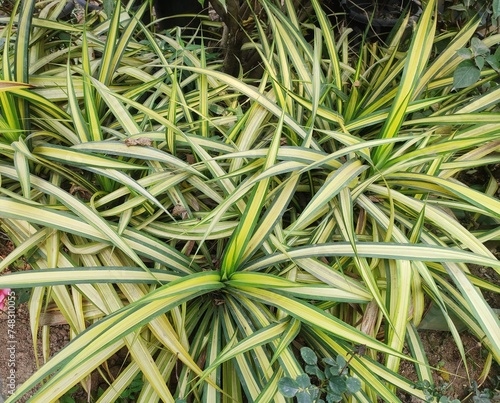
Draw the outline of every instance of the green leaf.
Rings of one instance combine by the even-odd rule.
[[[495,52],[494,55],[496,59],[496,60],[500,62],[500,47],[498,47]]]
[[[457,55],[464,59],[471,59],[473,55],[472,56],[472,51],[468,48],[462,48],[458,50],[457,51]]]
[[[298,403],[313,403],[313,399],[311,395],[307,392],[309,391],[299,391],[296,396],[297,402]]]
[[[463,3],[460,3],[456,5],[452,5],[448,7],[449,9],[457,11],[461,11],[463,12],[467,11],[467,9]]]
[[[294,397],[298,392],[299,390],[299,385],[295,380],[288,377],[287,377],[280,379],[278,383],[278,389],[283,396],[290,398]]]
[[[305,368],[304,367],[306,373],[312,375],[316,376],[319,380],[323,380],[325,379],[325,375],[318,366],[314,365],[306,365]]]
[[[492,4],[493,18],[494,19],[496,19],[500,17],[500,0],[493,0]]]
[[[347,387],[346,382],[344,378],[340,376],[336,376],[338,377],[331,378],[329,381],[328,385],[332,393],[340,395],[343,393],[347,391]]]
[[[301,356],[305,363],[309,365],[316,365],[318,360],[316,354],[311,348],[307,347],[302,347],[300,351]]]
[[[337,364],[337,363],[333,358],[329,357],[326,357],[322,359],[323,363],[325,363],[327,365],[332,366],[336,366]]]
[[[485,58],[485,59],[488,64],[496,71],[499,72],[500,70],[500,60],[495,56],[497,55],[490,55]]]
[[[348,377],[346,381],[347,391],[352,394],[354,394],[360,391],[361,389],[361,382],[358,378],[352,377]]]
[[[338,394],[334,393],[328,393],[326,398],[328,403],[340,402],[342,400],[342,396]]]
[[[297,375],[296,381],[300,388],[304,389],[308,388],[311,384],[309,376],[306,374],[302,374],[298,376]]]
[[[345,366],[346,366],[346,361],[344,357],[340,355],[338,355],[336,359],[336,361],[339,367],[342,368]]]
[[[476,66],[477,66],[479,70],[482,70],[484,66],[485,60],[486,59],[482,56],[477,56],[475,59]]]
[[[454,73],[453,80],[453,86],[455,89],[459,89],[468,87],[474,84],[479,80],[480,76],[480,71],[479,69],[472,60],[465,60],[457,67]]]
[[[485,56],[489,54],[490,50],[488,46],[482,41],[476,37],[471,38],[471,50],[475,57],[476,56]]]
[[[313,365],[305,365],[304,369],[307,374],[313,375],[317,372],[316,371],[317,366]]]
[[[317,386],[313,385],[311,385],[308,389],[309,394],[310,394],[313,401],[313,402],[320,403],[320,401],[321,399],[318,400],[321,391]]]
[[[330,366],[328,370],[329,375],[329,379],[332,379],[337,377],[340,375],[340,371],[343,367],[338,365],[336,362]]]

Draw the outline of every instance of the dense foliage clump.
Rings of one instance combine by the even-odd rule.
[[[114,401],[132,391],[137,401],[282,402],[295,391],[315,399],[322,393],[334,400],[350,395],[361,401],[399,401],[398,390],[424,400],[436,388],[418,330],[431,303],[442,316],[465,363],[467,359],[457,326],[476,335],[486,353],[484,376],[500,357],[499,319],[482,293],[499,294],[499,284],[471,274],[469,263],[500,271],[500,262],[484,243],[499,239],[500,206],[497,181],[487,168],[499,163],[499,87],[496,60],[500,36],[492,31],[480,39],[476,34],[482,20],[476,16],[462,26],[439,31],[436,1],[427,1],[417,21],[410,13],[399,20],[383,43],[369,39],[336,21],[317,0],[312,0],[305,19],[293,1],[262,0],[246,22],[242,53],[253,60],[235,73],[223,72],[227,55],[213,40],[224,32],[220,21],[204,22],[209,26],[193,35],[179,29],[157,32],[140,20],[149,5],[94,10],[78,23],[58,20],[64,2],[53,2],[36,11],[34,0],[14,4],[11,17],[1,19],[0,146],[0,226],[17,247],[0,264],[2,270],[21,256],[28,258],[31,270],[0,276],[0,288],[31,288],[29,307],[35,347],[41,313],[59,311],[69,324],[72,342],[40,367],[8,400],[16,401],[38,384],[36,401],[53,401],[78,384],[92,393],[90,373],[98,370],[110,387],[100,392],[100,401]],[[129,352],[119,375],[111,375],[106,360],[122,348]],[[462,173],[481,168],[490,173],[479,187],[460,181]],[[402,359],[413,363],[421,387],[398,373]],[[464,54],[475,67],[475,79],[459,84]]]

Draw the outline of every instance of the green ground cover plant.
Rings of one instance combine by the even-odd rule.
[[[341,402],[344,394],[354,394],[361,390],[361,383],[359,379],[348,375],[348,366],[349,362],[345,360],[343,356],[338,356],[334,358],[329,357],[319,361],[315,352],[308,347],[301,347],[300,352],[301,356],[305,364],[304,371],[305,373],[298,376],[294,379],[287,377],[281,379],[278,384],[279,391],[286,397],[295,397],[298,402],[306,403],[313,402],[325,402],[324,398],[329,402]]]
[[[402,359],[413,362],[419,381],[435,387],[417,329],[430,302],[439,308],[465,361],[465,354],[452,313],[489,351],[483,377],[500,357],[499,319],[483,296],[483,291],[499,293],[499,286],[470,273],[469,263],[500,270],[500,262],[484,244],[500,238],[498,184],[493,176],[481,190],[460,181],[459,173],[500,163],[499,98],[498,72],[484,64],[478,80],[465,88],[454,89],[454,71],[463,60],[458,50],[469,47],[480,19],[471,19],[460,31],[437,32],[435,0],[428,1],[416,25],[411,25],[407,16],[385,45],[351,39],[348,31],[336,30],[317,0],[312,0],[314,25],[298,23],[294,1],[261,1],[262,13],[254,17],[255,28],[246,46],[259,54],[263,75],[255,80],[243,73],[237,78],[221,73],[221,61],[208,44],[191,42],[176,31],[155,35],[123,7],[104,19],[103,12],[90,14],[81,26],[56,20],[63,4],[50,4],[33,17],[34,1],[17,2],[11,18],[1,18],[0,147],[0,225],[17,247],[0,264],[1,270],[24,255],[33,269],[0,276],[0,288],[31,288],[29,309],[35,347],[41,315],[52,302],[69,323],[72,342],[47,362],[7,400],[14,403],[39,383],[35,401],[54,401],[77,384],[88,390],[89,374],[98,370],[109,383],[98,402],[116,401],[140,375],[143,383],[136,401],[285,402],[279,386],[284,378],[295,380],[304,374],[300,348],[310,348],[319,358],[348,361],[349,375],[361,386],[350,390],[359,402],[398,401],[398,389],[424,400],[427,394],[397,372]],[[107,374],[106,359],[125,347],[130,358],[117,378]],[[494,55],[500,36],[492,34],[481,41]]]

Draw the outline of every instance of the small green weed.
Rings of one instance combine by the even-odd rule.
[[[79,390],[79,386],[75,386],[70,389],[62,396],[60,397],[59,402],[62,403],[75,403],[75,399],[71,396]]]
[[[136,401],[143,387],[144,383],[141,372],[139,373],[130,384],[122,393],[120,397],[116,402],[120,403],[124,403]],[[59,399],[60,403],[76,403],[74,396],[75,392],[76,393],[80,390],[79,386],[75,386],[68,391]],[[99,387],[94,396],[95,400],[98,400],[102,396],[105,391]]]
[[[430,402],[449,403],[460,403],[460,400],[456,399],[451,399],[445,395],[449,387],[449,383],[445,383],[438,385],[431,384],[427,379],[423,381],[419,381],[415,383],[415,388],[423,391],[426,398],[426,402]]]
[[[420,381],[415,384],[415,388],[423,391],[426,397],[426,402],[453,403],[460,403],[460,400],[451,398],[446,396],[449,386],[448,382],[438,385],[432,385],[429,381],[425,380],[426,381]],[[494,396],[494,392],[489,389],[480,390],[476,382],[474,381],[471,387],[472,392],[471,401],[475,403],[491,403],[491,400]]]
[[[142,389],[144,385],[144,382],[142,377],[142,373],[139,373],[130,384],[123,392],[121,395],[121,399],[127,399],[130,401],[135,401]]]
[[[480,390],[478,385],[476,381],[473,381],[472,388],[473,392],[472,401],[475,403],[489,403],[492,401],[491,399],[495,398],[495,393],[494,391],[487,388]]]
[[[315,352],[311,349],[307,347],[303,347],[300,351],[302,358],[305,363],[304,369],[306,373],[299,375],[294,379],[287,377],[280,380],[278,384],[278,389],[284,396],[289,398],[296,397],[298,403],[323,403],[325,398],[327,402],[341,402],[343,393],[352,394],[357,393],[361,388],[361,383],[359,379],[348,375],[348,362],[340,355],[335,359],[328,357],[323,359],[321,367],[318,364],[318,358]]]
[[[464,59],[457,68],[454,73],[453,81],[453,85],[455,89],[465,88],[473,85],[480,79],[482,70],[487,66],[488,66],[498,72],[500,71],[500,48],[497,48],[495,52],[491,53],[490,49],[484,42],[475,37],[471,39],[471,46],[467,48],[458,49],[458,54]]]

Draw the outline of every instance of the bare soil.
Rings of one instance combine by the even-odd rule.
[[[0,366],[0,377],[2,384],[2,396],[6,398],[15,390],[11,385],[19,386],[31,376],[37,369],[37,364],[35,357],[29,320],[29,314],[26,302],[17,307],[16,314],[16,321],[13,329],[15,337],[11,340],[7,331],[8,327],[6,315],[2,311],[0,318],[0,362],[12,365],[11,367],[4,364]],[[49,358],[54,356],[60,350],[69,343],[69,326],[65,325],[49,326]],[[41,343],[42,333],[41,328],[38,332],[38,358],[40,366],[44,362]],[[23,397],[22,402],[27,401],[34,391]],[[12,376],[11,369],[15,371]]]

